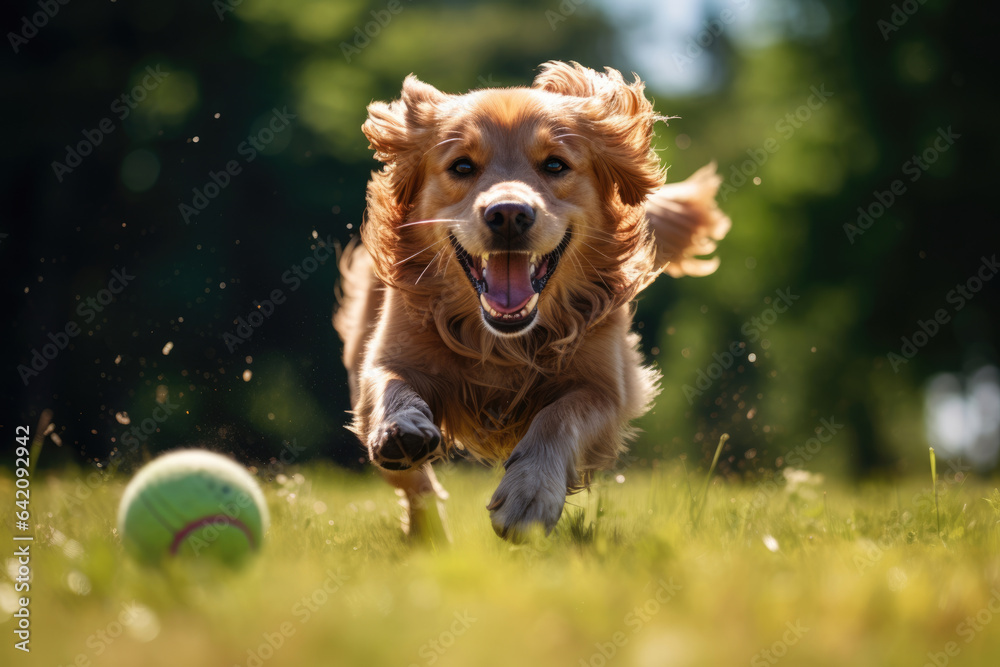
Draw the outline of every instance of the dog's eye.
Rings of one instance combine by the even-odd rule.
[[[461,158],[457,160],[449,167],[449,171],[461,176],[471,175],[476,170],[471,160],[467,158]]]
[[[542,165],[544,170],[553,174],[557,174],[569,170],[568,165],[559,158],[550,157]]]

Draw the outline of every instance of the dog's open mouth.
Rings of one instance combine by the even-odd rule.
[[[539,296],[553,274],[572,234],[568,231],[557,247],[551,252],[544,254],[525,252],[490,252],[480,256],[472,255],[451,235],[450,239],[458,259],[479,296],[483,317],[489,325],[500,332],[513,334],[526,330],[536,318]]]

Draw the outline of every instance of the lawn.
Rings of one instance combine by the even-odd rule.
[[[320,466],[297,468],[264,483],[273,521],[262,554],[239,573],[207,572],[176,564],[167,571],[148,571],[127,560],[114,530],[117,503],[126,480],[99,482],[76,470],[34,478],[31,504],[37,537],[32,558],[30,655],[13,649],[16,564],[6,546],[0,582],[0,665],[257,666],[271,665],[460,666],[745,665],[997,665],[1000,648],[1000,501],[994,486],[939,466],[940,534],[930,478],[852,488],[800,472],[774,483],[736,484],[715,476],[696,522],[690,493],[698,495],[705,472],[685,474],[669,463],[656,471],[630,469],[597,479],[592,491],[571,497],[555,535],[516,547],[494,536],[485,508],[500,472],[447,465],[439,475],[451,494],[448,508],[453,546],[439,550],[407,544],[398,527],[399,509],[391,489],[372,474],[360,475]],[[14,482],[6,472],[0,480],[0,498],[13,499]],[[0,525],[0,541],[10,546],[12,519]]]

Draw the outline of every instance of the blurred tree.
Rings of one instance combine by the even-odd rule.
[[[707,280],[660,281],[640,306],[640,316],[655,325],[662,318],[657,357],[665,372],[665,392],[645,426],[651,434],[674,433],[674,446],[701,441],[696,454],[707,459],[720,432],[731,431],[729,465],[745,471],[789,461],[788,453],[815,450],[800,463],[858,473],[925,465],[927,444],[921,412],[923,382],[932,372],[997,362],[997,316],[995,286],[986,284],[981,295],[963,303],[948,301],[950,290],[972,278],[997,247],[992,212],[981,196],[997,136],[986,117],[982,76],[996,60],[982,30],[986,16],[945,2],[867,4],[832,2],[769,2],[756,13],[749,30],[724,32],[713,66],[727,73],[714,77],[728,84],[710,96],[676,100],[670,111],[683,117],[684,142],[671,131],[663,140],[682,177],[709,158],[717,158],[726,181],[721,199],[736,225],[720,252],[723,260],[719,275]],[[710,373],[733,341],[746,343],[745,353],[699,394],[683,393],[703,373]],[[904,339],[920,341],[921,327],[941,308],[949,317],[927,341],[893,364],[888,353],[903,355]],[[764,329],[752,323],[770,308],[780,288],[800,297]],[[845,425],[828,444],[809,440],[829,436],[822,419]],[[715,17],[726,2],[706,7],[706,20]]]
[[[4,107],[9,131],[3,171],[5,210],[0,265],[15,325],[3,383],[5,425],[34,422],[43,408],[52,408],[64,448],[46,448],[47,463],[77,458],[106,462],[111,454],[128,457],[201,440],[264,460],[291,444],[299,460],[319,455],[356,466],[362,450],[344,428],[350,409],[337,339],[330,325],[337,269],[329,249],[356,232],[363,215],[365,183],[375,164],[360,129],[370,100],[397,98],[403,78],[412,71],[446,90],[529,83],[538,64],[552,58],[575,58],[600,67],[613,37],[602,18],[588,7],[553,26],[543,10],[527,0],[504,3],[223,0],[217,2],[66,4],[0,65],[4,89],[18,96]],[[87,311],[87,299],[99,299],[117,267],[135,278],[99,311]],[[39,9],[32,3],[20,3],[7,25],[15,30]],[[50,348],[69,325],[81,328],[62,349]]]
[[[63,5],[36,28],[37,3],[16,3],[7,25],[10,50],[0,69],[7,102],[0,265],[14,325],[3,390],[5,427],[34,422],[43,408],[52,407],[64,447],[46,449],[45,460],[129,458],[200,439],[265,461],[283,449],[357,465],[361,450],[343,428],[349,408],[338,343],[329,324],[336,274],[331,248],[358,230],[371,159],[360,127],[371,99],[393,99],[410,71],[446,91],[529,83],[538,64],[552,58],[638,70],[626,47],[645,6],[566,2],[235,0],[166,3],[141,1]],[[658,146],[677,181],[714,158],[725,180],[720,199],[735,225],[720,249],[722,268],[712,278],[657,281],[637,306],[646,350],[664,372],[663,390],[634,453],[646,464],[684,452],[707,460],[721,432],[732,433],[723,468],[738,474],[790,464],[860,473],[924,463],[922,384],[934,372],[996,362],[997,308],[993,282],[957,307],[947,296],[995,252],[994,213],[985,196],[998,136],[992,124],[994,51],[987,42],[988,8],[942,1],[865,4],[843,0],[695,2],[705,21],[677,44],[706,71],[705,87],[687,95],[655,95],[659,111],[681,117],[658,129]],[[949,316],[910,359],[893,364],[887,355],[902,348],[940,308]],[[115,269],[135,277],[104,304]],[[661,67],[680,67],[667,55]]]

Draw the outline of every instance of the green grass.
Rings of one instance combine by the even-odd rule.
[[[851,488],[804,475],[789,484],[734,485],[713,477],[696,530],[692,525],[692,499],[683,472],[670,466],[658,471],[626,470],[623,484],[611,476],[599,479],[592,492],[573,496],[554,537],[515,547],[494,537],[485,508],[500,473],[451,467],[440,474],[452,497],[447,505],[454,546],[438,552],[409,546],[401,536],[395,495],[379,478],[310,466],[265,485],[273,520],[263,554],[244,570],[232,574],[147,571],[127,560],[113,528],[121,481],[87,486],[74,471],[33,478],[32,507],[36,533],[31,605],[33,631],[30,657],[12,649],[12,571],[6,545],[0,575],[0,664],[219,667],[265,665],[465,666],[634,665],[913,665],[935,664],[996,665],[1000,647],[1000,493],[986,483],[939,474],[940,537],[930,476],[907,484]],[[0,499],[13,499],[13,480],[0,478]],[[11,519],[0,525],[0,544],[11,545]],[[268,635],[279,647],[254,658]],[[117,624],[124,606],[134,605],[125,628]],[[690,472],[695,487],[705,472]]]

